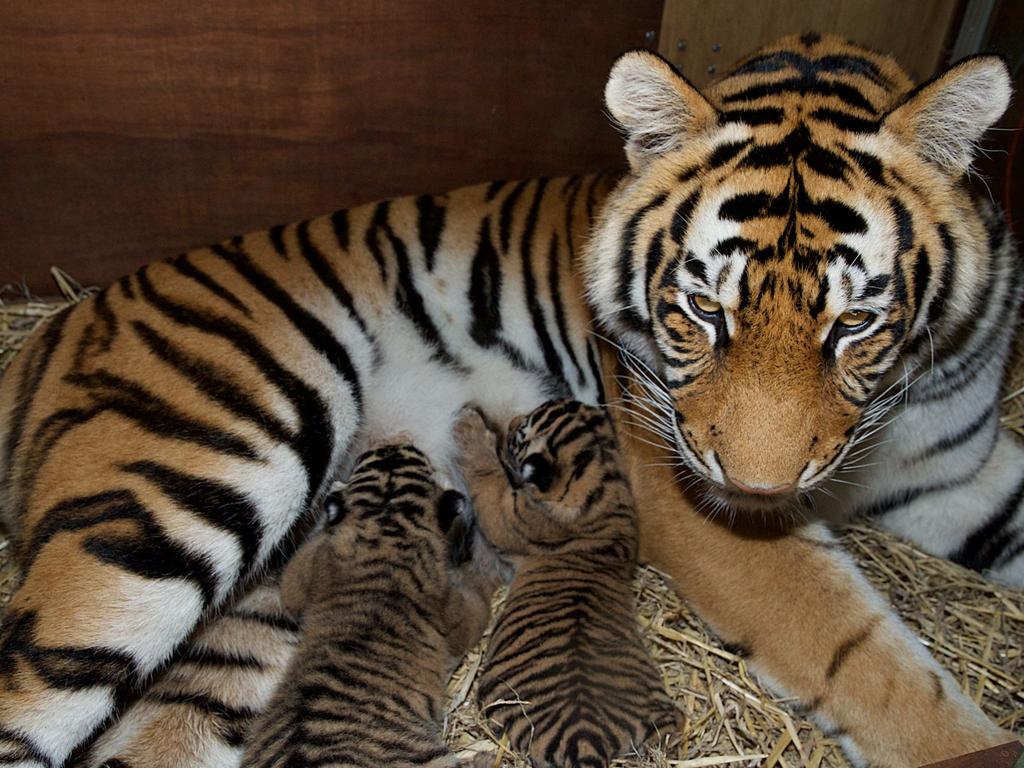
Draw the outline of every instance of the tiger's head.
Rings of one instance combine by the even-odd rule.
[[[590,241],[585,263],[588,295],[600,322],[625,347],[647,395],[646,420],[706,482],[711,494],[735,508],[765,508],[784,504],[828,479],[908,374],[970,327],[972,305],[982,302],[990,248],[985,225],[963,182],[979,139],[1009,104],[1010,88],[1006,66],[996,57],[974,56],[917,89],[894,60],[837,38],[807,35],[785,39],[746,58],[702,95],[667,62],[647,50],[625,53],[613,66],[604,94],[608,110],[625,135],[630,171],[607,200]]]

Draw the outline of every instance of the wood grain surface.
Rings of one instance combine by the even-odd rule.
[[[391,195],[437,191],[480,180],[584,171],[621,164],[620,141],[602,113],[603,83],[613,57],[624,48],[656,44],[661,1],[571,3],[429,0],[286,0],[197,2],[181,0],[7,0],[0,16],[0,284],[25,279],[35,291],[54,293],[46,272],[56,263],[84,283],[102,284],[147,261],[239,233]]]

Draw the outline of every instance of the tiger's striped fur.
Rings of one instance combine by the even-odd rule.
[[[509,425],[503,452],[507,468],[499,461],[496,440],[477,411],[467,411],[456,427],[462,466],[481,531],[502,557],[516,565],[508,596],[492,632],[480,676],[478,695],[483,714],[498,723],[515,752],[528,756],[534,766],[607,766],[612,758],[638,750],[646,741],[676,733],[681,717],[664,690],[664,685],[637,632],[631,584],[638,546],[632,495],[623,471],[612,424],[602,408],[571,401],[551,401]]]
[[[446,678],[462,655],[479,640],[490,615],[488,581],[465,557],[458,561],[457,552],[471,552],[472,531],[459,515],[464,497],[455,491],[442,492],[428,459],[412,445],[394,444],[367,451],[359,460],[345,489],[327,499],[335,514],[326,531],[307,541],[288,565],[282,580],[282,597],[287,610],[302,622],[302,638],[282,685],[254,729],[241,764],[253,768],[282,768],[286,766],[411,767],[446,768],[459,764],[443,742],[441,729]]]
[[[1012,325],[1016,292],[1006,285],[1004,312],[991,308],[983,294],[995,253],[1013,253],[999,227],[988,239],[975,205],[951,178],[964,171],[964,148],[980,136],[1005,101],[1006,75],[992,59],[975,59],[914,94],[895,62],[833,38],[789,40],[749,60],[736,76],[704,98],[658,60],[632,53],[616,66],[609,82],[609,109],[626,130],[632,171],[617,185],[610,175],[498,183],[368,205],[242,237],[144,268],[47,321],[0,379],[0,505],[26,573],[0,631],[0,761],[58,767],[106,726],[125,692],[140,688],[179,653],[194,629],[253,577],[367,439],[406,432],[444,474],[453,473],[451,426],[461,407],[473,401],[497,424],[556,396],[598,402],[619,385],[612,344],[590,337],[594,320],[641,357],[630,359],[633,400],[712,493],[715,452],[752,473],[736,476],[756,493],[729,496],[730,504],[748,506],[783,478],[772,473],[813,459],[839,481],[838,460],[857,462],[851,438],[887,438],[864,427],[887,403],[889,380],[932,344],[900,337],[893,322],[860,352],[843,338],[869,379],[836,348],[846,383],[818,389],[806,382],[838,368],[812,357],[823,345],[807,332],[841,310],[830,290],[820,311],[821,275],[857,259],[827,257],[837,212],[854,207],[899,257],[883,294],[899,314],[926,319],[938,367],[984,345],[959,332],[973,306],[990,307],[992,330]],[[817,523],[720,516],[707,525],[699,496],[685,490],[642,442],[619,430],[640,517],[641,555],[674,577],[681,592],[726,639],[750,647],[752,664],[843,732],[853,755],[884,765],[911,765],[993,744],[1003,737],[902,627]],[[712,349],[713,323],[696,319],[686,300],[672,302],[672,280],[692,288],[691,274],[721,240],[724,220],[741,252],[752,242],[778,244],[770,259],[737,261],[736,253],[717,254],[703,280],[723,274],[718,261],[734,263],[723,305],[747,297],[743,316],[723,320],[766,341],[762,355],[738,336]],[[1015,493],[1019,468],[988,462],[991,496],[934,492],[921,497],[939,519],[957,514],[999,558],[1017,548]],[[786,199],[775,192],[788,184],[777,149],[799,115],[814,142],[827,133],[831,155],[812,154],[815,163],[837,174],[808,173],[804,193]],[[965,390],[991,403],[1002,349],[996,344],[985,367],[961,357],[977,392],[952,377],[948,413],[959,414]],[[789,217],[772,215],[788,199],[822,244],[793,259]],[[837,444],[789,419],[802,408],[831,430],[855,419]],[[893,362],[861,404],[847,401],[834,415],[824,402],[842,391],[856,400],[890,357]],[[917,438],[935,445],[964,432],[918,422]],[[895,692],[916,726],[898,728],[889,714]],[[719,204],[740,195],[731,212],[746,220],[719,219]],[[877,116],[846,102],[863,89]],[[942,165],[920,158],[922,148],[941,150]],[[679,257],[676,234],[701,258]],[[946,257],[944,223],[956,260]]]
[[[277,583],[270,581],[253,589],[195,638],[177,661],[104,733],[91,750],[87,765],[110,768],[227,768],[240,764],[243,742],[255,717],[266,707],[292,657],[299,638],[299,625],[284,612]]]

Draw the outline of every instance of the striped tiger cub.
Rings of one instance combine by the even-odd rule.
[[[299,637],[299,627],[282,608],[279,586],[273,580],[252,589],[248,594],[203,630],[190,644],[184,653],[94,745],[86,765],[104,768],[227,768],[240,764],[243,741],[254,718],[265,708],[291,659]]]
[[[476,410],[467,410],[456,427],[464,473],[482,534],[516,568],[509,595],[491,636],[479,687],[479,706],[505,731],[514,750],[529,756],[535,766],[605,766],[613,758],[678,728],[680,715],[666,693],[658,671],[643,648],[636,626],[631,583],[638,547],[632,495],[622,468],[612,424],[602,408],[573,401],[551,401],[509,425],[505,451],[509,475],[499,459],[494,437]]]
[[[241,764],[253,768],[280,768],[293,765],[444,768],[459,764],[442,739],[442,721],[446,678],[462,655],[479,639],[489,618],[489,581],[471,557],[473,532],[460,515],[465,499],[458,491],[441,491],[427,456],[409,444],[373,448],[361,456],[345,489],[328,496],[328,528],[301,546],[282,576],[282,601],[290,614],[301,619],[302,638],[282,686],[255,727]]]

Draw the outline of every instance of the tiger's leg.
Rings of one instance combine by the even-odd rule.
[[[107,723],[124,694],[142,688],[172,657],[208,613],[221,607],[241,583],[257,574],[318,493],[360,426],[361,411],[353,390],[319,353],[311,354],[284,328],[265,338],[212,312],[205,314],[161,295],[145,271],[134,281],[166,304],[178,323],[155,339],[153,306],[125,300],[109,354],[82,355],[103,321],[97,298],[62,315],[65,344],[57,344],[47,331],[34,342],[48,355],[26,348],[5,374],[0,394],[0,430],[9,462],[3,510],[18,523],[18,547],[25,577],[10,606],[0,634],[0,761],[30,766],[60,766]],[[12,392],[35,394],[24,408],[9,399]],[[278,360],[287,360],[318,386],[314,387]],[[162,351],[159,364],[149,353],[151,347]]]
[[[630,472],[637,499],[642,558],[668,573],[679,591],[725,640],[747,649],[752,667],[775,685],[800,699],[824,724],[838,734],[851,758],[877,766],[917,766],[1009,741],[959,689],[955,681],[930,656],[873,589],[823,527],[815,524],[776,536],[708,520],[696,511],[668,472],[656,476],[651,466],[659,461],[654,451],[620,431],[621,438],[629,443]]]
[[[278,585],[273,582],[257,586],[221,616],[215,619],[191,642],[185,652],[98,740],[91,750],[87,766],[122,765],[135,768],[230,768],[241,763],[243,738],[256,714],[263,710],[288,665],[298,641],[299,627],[283,610]]]
[[[123,692],[141,688],[174,654],[208,612],[224,604],[236,586],[262,563],[280,539],[263,534],[274,524],[286,527],[276,515],[265,521],[261,511],[214,470],[213,477],[157,465],[136,467],[137,477],[122,476],[105,491],[74,496],[50,505],[32,533],[24,581],[11,602],[0,639],[0,758],[26,765],[60,766],[112,716]],[[295,486],[296,467],[260,468],[301,503],[302,489]],[[298,506],[286,515],[296,520],[301,510]]]

